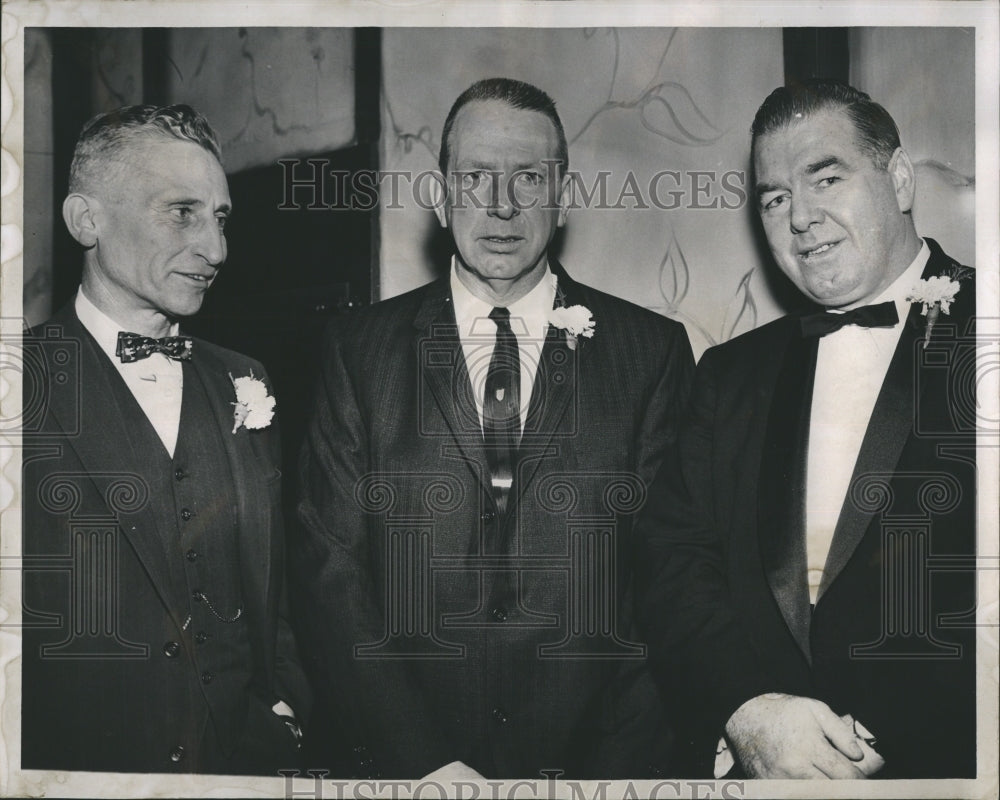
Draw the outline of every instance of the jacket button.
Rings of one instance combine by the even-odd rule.
[[[497,607],[491,610],[491,615],[494,620],[498,622],[502,622],[506,621],[507,617],[507,613],[505,609],[501,607]]]
[[[163,653],[168,658],[176,658],[180,651],[180,646],[178,642],[174,641],[167,641],[163,647]]]
[[[497,722],[501,724],[505,724],[508,720],[507,716],[503,710],[499,708],[494,708],[492,711],[492,716]]]
[[[201,678],[202,683],[206,685],[210,684],[214,679],[214,675],[211,671],[207,671],[202,673]]]
[[[189,521],[195,514],[189,509],[183,508],[180,513],[181,518],[185,521]]]
[[[189,562],[194,562],[198,557],[198,553],[194,549],[190,549],[185,553],[186,557]]]
[[[209,636],[205,631],[200,631],[195,634],[195,642],[200,645],[207,641]]]
[[[495,512],[492,510],[488,510],[483,512],[481,516],[482,520],[488,524],[493,522],[496,516]]]
[[[180,481],[187,477],[187,473],[181,468],[177,468],[174,472],[174,476],[177,481]]]
[[[172,749],[169,755],[171,761],[175,763],[179,762],[183,759],[185,754],[185,750],[183,746],[178,745]]]

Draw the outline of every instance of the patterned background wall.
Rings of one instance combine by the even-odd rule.
[[[441,125],[454,98],[477,78],[504,75],[532,82],[555,97],[570,143],[571,166],[590,201],[581,194],[556,249],[572,276],[685,322],[697,356],[706,348],[780,315],[785,294],[757,231],[748,185],[748,128],[757,105],[783,78],[782,31],[777,28],[466,29],[390,28],[383,29],[381,169],[419,173],[436,168]],[[348,28],[233,28],[171,30],[168,41],[170,101],[188,102],[205,111],[219,131],[229,172],[346,146],[355,137],[353,38]],[[918,195],[915,212],[919,232],[937,238],[954,256],[974,265],[974,31],[960,28],[855,28],[850,32],[851,80],[886,105],[899,123],[905,143],[918,167]],[[26,47],[26,168],[33,179],[25,187],[25,314],[31,324],[46,318],[50,308],[53,226],[52,167],[51,50],[44,36],[28,35]],[[422,284],[441,273],[448,263],[435,217],[405,190],[381,199],[377,294],[387,298]],[[142,39],[136,29],[98,31],[91,92],[96,110],[142,100]],[[597,206],[603,174],[605,208]]]

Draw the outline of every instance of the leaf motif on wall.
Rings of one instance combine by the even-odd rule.
[[[659,288],[667,307],[671,311],[676,311],[686,296],[689,287],[690,271],[682,249],[675,236],[672,236],[659,267]]]
[[[724,133],[713,126],[709,119],[697,106],[689,91],[681,84],[674,82],[663,82],[649,88],[639,103],[642,126],[649,131],[677,144],[692,146],[704,146],[717,141]]]
[[[751,279],[756,271],[756,266],[747,271],[741,279],[733,298],[729,303],[723,323],[721,341],[727,341],[735,336],[753,329],[757,323],[757,309],[750,284]]]

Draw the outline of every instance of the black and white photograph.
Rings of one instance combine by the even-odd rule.
[[[548,798],[997,797],[1000,601],[1000,7],[999,2],[456,2],[407,0],[283,3],[17,0],[3,5],[2,269],[0,290],[0,797]]]

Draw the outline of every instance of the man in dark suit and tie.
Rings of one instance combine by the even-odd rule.
[[[217,138],[205,119],[188,106],[130,106],[96,117],[84,127],[75,150],[63,216],[71,234],[85,248],[82,284],[74,300],[24,340],[38,368],[25,371],[25,408],[34,409],[24,429],[22,768],[39,769],[277,774],[279,768],[297,766],[299,723],[309,711],[310,693],[285,616],[284,563],[278,444],[267,378],[259,362],[178,333],[178,319],[196,313],[227,255],[223,229],[231,205]]]
[[[758,211],[776,264],[814,305],[810,313],[790,315],[709,351],[698,365],[690,417],[681,432],[677,458],[660,472],[640,527],[649,551],[651,578],[646,597],[646,620],[655,674],[667,688],[689,754],[688,771],[724,775],[732,765],[758,778],[967,777],[975,776],[975,418],[974,277],[931,240],[918,237],[911,215],[915,174],[890,115],[864,93],[829,80],[773,91],[758,111],[751,132]]]
[[[660,709],[633,626],[634,540],[631,523],[665,451],[671,446],[694,366],[689,344],[681,325],[574,281],[548,251],[556,230],[566,222],[569,183],[565,134],[551,98],[532,85],[500,77],[477,82],[456,100],[443,129],[440,163],[445,195],[435,211],[456,245],[447,277],[357,314],[332,328],[325,352],[316,413],[302,460],[303,495],[299,508],[305,534],[298,575],[312,611],[307,621],[320,689],[352,747],[354,774],[389,777],[536,777],[549,768],[571,776],[647,776],[669,768]]]

